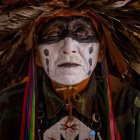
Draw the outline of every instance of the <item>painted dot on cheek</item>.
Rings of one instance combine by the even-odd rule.
[[[90,58],[89,61],[89,65],[92,66],[92,58]]]
[[[49,59],[46,59],[46,63],[48,67],[49,64]]]
[[[49,67],[47,67],[47,71],[49,74]]]
[[[89,49],[89,53],[90,55],[93,51],[93,47],[90,47]]]
[[[89,70],[87,74],[90,75],[91,75],[91,70]]]
[[[45,48],[44,53],[46,56],[49,56],[49,52],[47,48],[46,50]]]

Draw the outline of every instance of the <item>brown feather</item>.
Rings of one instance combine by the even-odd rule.
[[[108,43],[110,53],[114,59],[115,62],[120,73],[121,74],[126,74],[128,70],[127,71],[127,66],[125,61],[121,53],[117,47],[115,45],[112,39],[111,40],[111,35],[107,28],[104,26],[103,25],[104,32],[106,36],[107,43]]]
[[[1,64],[0,65],[3,65],[9,61],[17,49],[20,45],[23,39],[23,37],[18,38],[16,41],[13,41],[13,45],[11,42],[8,46],[4,46],[8,49],[7,50],[3,50],[3,53],[0,55],[1,59]]]
[[[26,48],[27,50],[32,48],[33,46],[34,37],[35,23],[32,23],[24,33],[24,39],[25,37],[24,42],[26,46]]]

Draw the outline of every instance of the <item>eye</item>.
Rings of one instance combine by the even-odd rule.
[[[76,26],[76,27],[73,32],[74,32],[74,34],[78,37],[83,38],[83,39],[88,37],[89,33],[87,29],[85,29],[87,28],[81,25],[80,26]]]
[[[54,39],[60,36],[61,35],[61,31],[59,30],[50,30],[52,31],[48,31],[47,34],[46,32],[43,38],[46,40],[50,39]]]
[[[61,33],[57,31],[52,31],[54,32],[51,32],[49,36],[51,37],[55,37],[59,35]]]

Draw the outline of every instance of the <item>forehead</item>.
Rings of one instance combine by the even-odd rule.
[[[58,16],[48,19],[44,19],[43,21],[43,25],[46,27],[51,26],[55,25],[53,26],[60,24],[66,24],[81,23],[86,24],[86,26],[92,26],[93,24],[92,25],[92,21],[89,17],[83,16]]]

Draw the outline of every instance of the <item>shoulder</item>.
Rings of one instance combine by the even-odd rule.
[[[127,139],[132,140],[135,138],[137,140],[139,139],[139,135],[138,131],[140,124],[140,117],[139,119],[140,113],[140,91],[139,91],[136,89],[129,86],[123,89],[118,93],[113,93],[112,96],[113,109],[115,117],[119,131],[121,135],[122,139],[127,140]]]
[[[24,89],[26,85],[26,82],[22,83],[16,84],[14,86],[10,86],[6,88],[4,88],[4,89],[0,91],[0,95],[7,93],[10,93],[10,95],[14,93],[16,94],[18,92],[22,91],[23,87]],[[13,91],[14,91],[14,92],[13,93]]]
[[[140,91],[138,91],[138,90],[131,87],[127,87],[123,88],[120,92],[116,93],[114,92],[112,93],[112,97],[113,107],[115,112],[115,116],[121,115],[121,114],[125,113],[128,109],[133,108],[133,109],[136,108],[140,109]]]
[[[17,96],[17,99],[19,95],[20,97],[22,93],[23,94],[25,90],[26,83],[21,83],[23,84],[17,84],[13,86],[11,86],[0,91],[0,103],[5,102],[9,102],[10,100],[14,100]]]
[[[0,92],[0,118],[1,122],[0,129],[1,129],[0,134],[1,139],[6,140],[11,139],[11,136],[14,140],[18,140],[19,138],[19,133],[21,120],[22,110],[23,98],[26,85],[26,83],[22,83],[24,84],[18,84],[14,86],[10,87],[9,87],[5,89]]]
[[[0,115],[1,113],[0,118],[3,114],[4,112],[5,114],[5,110],[7,112],[4,117],[12,117],[14,114],[13,115],[11,111],[14,110],[16,110],[20,108],[21,108],[22,104],[23,97],[26,85],[26,83],[21,83],[23,84],[18,84],[14,86],[9,87],[4,89],[0,92],[0,113],[1,111]],[[9,112],[11,112],[11,115],[9,115]]]

